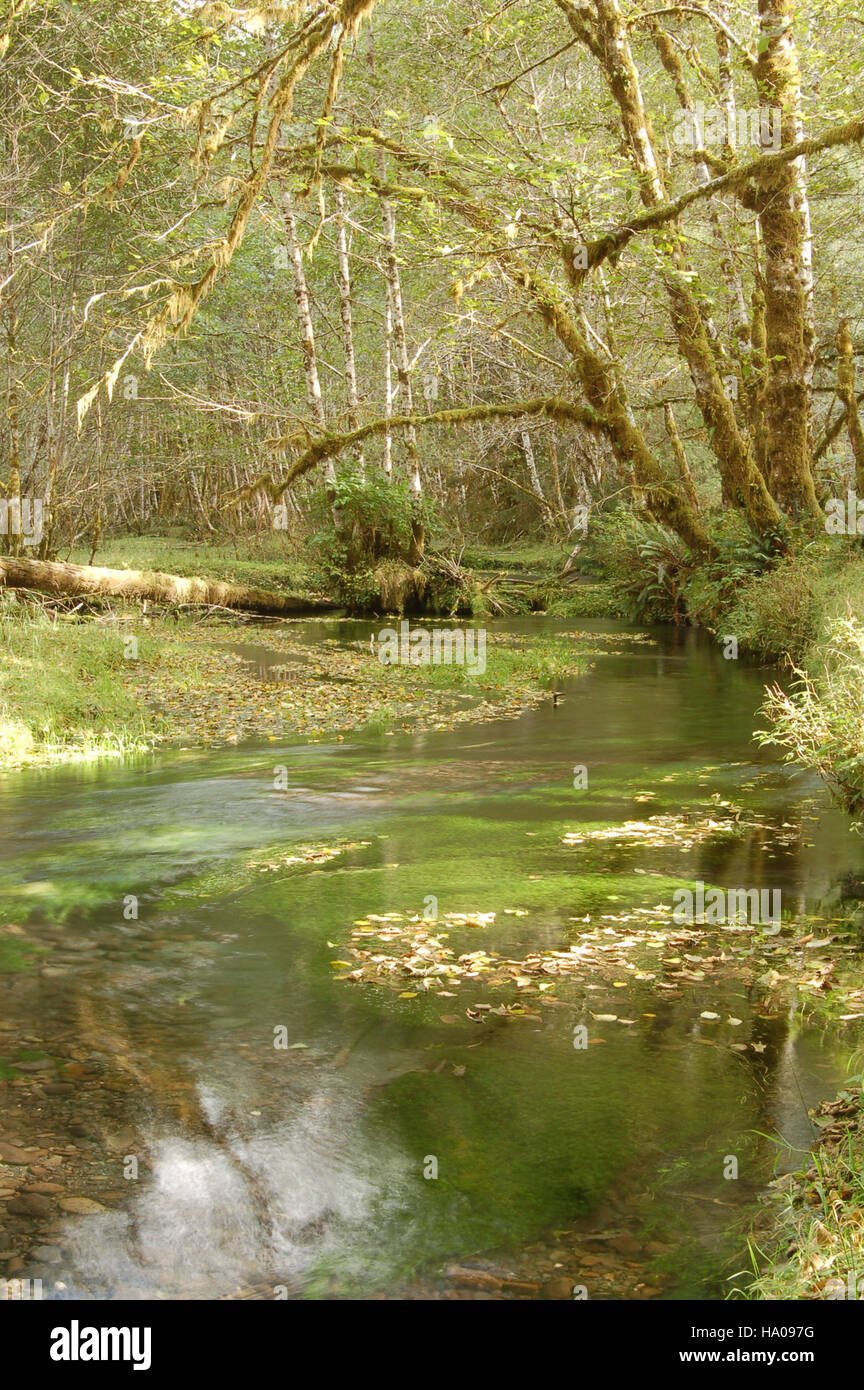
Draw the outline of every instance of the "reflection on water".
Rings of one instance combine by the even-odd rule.
[[[522,1018],[465,1013],[502,996],[480,980],[445,997],[399,998],[396,992],[333,980],[354,923],[370,914],[421,913],[430,894],[443,912],[496,912],[490,928],[450,932],[459,951],[482,948],[515,958],[572,941],[587,916],[595,927],[669,900],[675,880],[782,890],[786,911],[812,906],[841,875],[864,869],[862,846],[813,780],[775,765],[750,742],[764,674],[723,658],[693,633],[660,633],[638,643],[613,624],[596,623],[592,674],[517,722],[309,747],[253,746],[11,776],[0,783],[2,920],[28,924],[2,947],[19,965],[0,977],[6,1033],[0,1032],[0,1056],[37,1050],[0,1102],[0,1137],[27,1137],[27,1110],[40,1109],[41,1144],[63,1193],[85,1186],[103,1209],[81,1214],[52,1209],[41,1248],[47,1278],[92,1297],[208,1297],[284,1287],[289,1297],[429,1291],[448,1263],[495,1251],[515,1270],[527,1249],[540,1272],[572,1266],[543,1257],[563,1232],[636,1232],[634,1263],[665,1249],[666,1296],[718,1297],[741,1240],[735,1230],[776,1164],[796,1161],[771,1135],[800,1150],[811,1140],[806,1108],[841,1084],[851,1038],[806,1027],[783,996],[755,986],[739,961],[663,993],[639,979],[599,982],[589,973],[533,1001]],[[745,808],[754,825],[740,834],[681,844],[562,843],[567,831],[671,814],[697,820],[722,800]],[[590,1296],[626,1296],[637,1274],[616,1266],[604,1285],[601,1261],[589,1255]],[[363,639],[363,623],[305,624],[306,635]],[[24,1251],[32,1217],[11,1213],[3,1244]],[[339,854],[307,863],[301,848],[326,840]],[[594,1045],[574,1051],[573,1024],[588,1020]],[[274,791],[274,765],[289,768],[289,790]],[[572,768],[589,767],[588,789],[574,791]],[[738,1181],[722,1177],[727,1155],[738,1158]]]

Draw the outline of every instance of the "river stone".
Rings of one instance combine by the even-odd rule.
[[[639,1254],[642,1248],[640,1242],[630,1235],[626,1234],[609,1239],[608,1246],[620,1254],[625,1255],[635,1255]]]
[[[542,1285],[540,1291],[540,1297],[545,1300],[558,1301],[571,1300],[573,1296],[574,1279],[561,1277],[549,1281]]]
[[[42,1154],[43,1150],[21,1148],[5,1142],[0,1142],[0,1158],[5,1163],[13,1165],[27,1165],[37,1160]]]
[[[46,1264],[58,1264],[62,1262],[62,1255],[59,1247],[48,1245],[41,1245],[32,1252],[32,1258]]]
[[[105,1144],[111,1153],[130,1153],[136,1142],[136,1132],[130,1125],[119,1130],[107,1133],[105,1137]]]
[[[25,1193],[14,1198],[8,1202],[7,1210],[13,1214],[33,1218],[49,1216],[53,1209],[53,1204],[49,1197],[37,1194]]]
[[[60,1199],[59,1205],[61,1210],[73,1214],[94,1214],[107,1210],[102,1204],[92,1198],[77,1196]]]

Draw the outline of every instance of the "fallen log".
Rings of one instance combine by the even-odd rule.
[[[92,595],[116,597],[179,605],[217,606],[265,615],[298,615],[335,610],[340,605],[324,600],[314,600],[200,578],[188,578],[160,572],[115,569],[36,560],[20,557],[0,556],[0,587],[34,590],[43,593],[76,597]]]

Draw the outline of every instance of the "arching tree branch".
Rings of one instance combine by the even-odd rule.
[[[274,481],[270,473],[264,473],[225,499],[228,504],[245,499],[265,487],[274,501],[282,497],[296,479],[345,450],[372,437],[385,434],[389,430],[402,430],[430,425],[460,425],[494,419],[544,417],[563,423],[578,423],[595,430],[606,428],[603,419],[588,406],[579,406],[557,397],[541,397],[519,401],[440,410],[424,415],[407,415],[376,419],[352,431],[324,435],[310,443],[294,461],[285,479]],[[270,447],[276,452],[289,450],[296,442],[296,436],[287,436],[271,442]]]

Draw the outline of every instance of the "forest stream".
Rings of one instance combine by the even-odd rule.
[[[421,733],[345,735],[344,742],[247,744],[8,774],[0,783],[0,960],[0,1191],[28,1179],[9,1209],[0,1244],[8,1272],[43,1278],[47,1297],[532,1298],[725,1298],[746,1265],[746,1233],[770,1179],[800,1164],[815,1132],[807,1110],[843,1086],[859,1023],[821,1017],[783,992],[785,926],[740,931],[740,953],[673,931],[671,897],[681,882],[781,890],[785,919],[814,914],[842,880],[864,876],[864,847],[814,776],[782,765],[752,740],[767,675],[691,629],[636,629],[598,620],[580,625],[590,671],[522,718]],[[443,989],[353,977],[359,944],[390,953],[393,939],[430,922],[457,955],[478,952],[512,962],[584,943],[584,969],[543,978],[511,968],[506,987],[486,961]],[[303,625],[308,636],[367,640],[372,625],[329,619]],[[489,624],[515,634],[575,625],[538,618]],[[747,956],[758,936],[760,967]],[[266,652],[255,667],[268,680]]]

